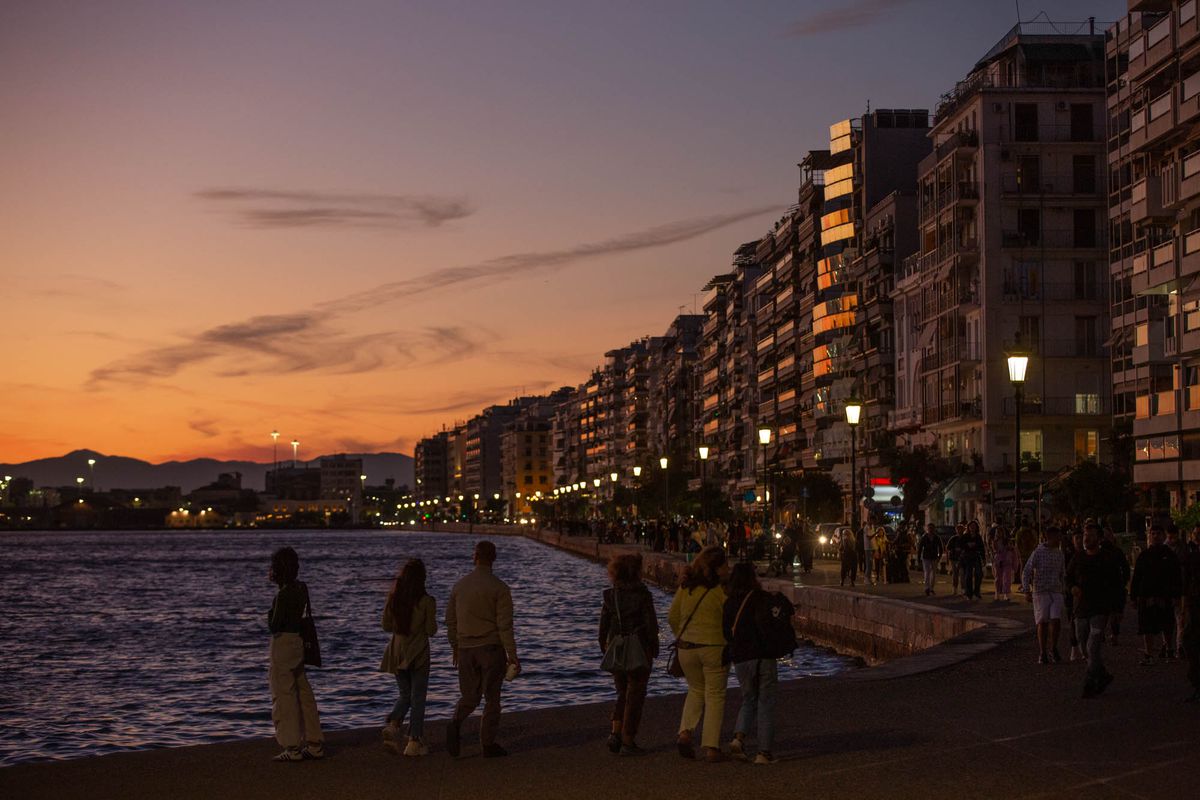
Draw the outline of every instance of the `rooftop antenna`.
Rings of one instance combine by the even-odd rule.
[[[1019,5],[1019,0],[1013,0],[1016,8],[1017,22],[1019,26],[1022,20]]]

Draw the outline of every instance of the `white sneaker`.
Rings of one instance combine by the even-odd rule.
[[[776,763],[779,760],[767,751],[761,751],[756,755],[753,763],[757,765],[768,765]]]
[[[399,735],[399,728],[388,725],[381,729],[381,737],[384,742],[391,742],[396,740]]]
[[[1083,659],[1083,655],[1081,651],[1078,647],[1072,647],[1069,657],[1069,662],[1074,662]]]
[[[301,750],[290,748],[284,750],[277,755],[273,757],[272,761],[279,762],[299,762],[305,760]]]
[[[427,745],[419,739],[410,738],[403,752],[403,755],[413,757],[429,755],[429,749]]]

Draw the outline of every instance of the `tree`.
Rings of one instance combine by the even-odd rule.
[[[925,447],[900,448],[891,446],[881,450],[880,455],[881,462],[888,467],[891,481],[896,484],[903,486],[903,507],[905,520],[911,521],[919,517],[921,504],[927,499],[933,485],[950,477],[955,473],[949,463],[931,448]]]
[[[800,474],[792,473],[776,476],[775,481],[775,490],[781,500],[786,499],[797,504],[797,508],[806,509],[808,519],[815,521],[839,521],[843,513],[842,489],[829,473],[821,470],[806,470]]]
[[[1120,473],[1117,469],[1090,461],[1081,461],[1050,490],[1052,494],[1051,507],[1058,513],[1077,518],[1090,517],[1101,519],[1105,517],[1120,516],[1133,509],[1136,501],[1136,494],[1126,475]]]

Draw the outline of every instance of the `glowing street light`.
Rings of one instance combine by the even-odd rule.
[[[851,430],[851,475],[852,515],[851,519],[853,535],[858,536],[859,521],[858,508],[859,502],[857,484],[856,451],[856,431],[860,421],[862,409],[862,401],[853,398],[846,400],[845,407],[846,420]]]
[[[273,442],[273,461],[274,469],[278,470],[277,444],[280,434],[277,430],[273,430],[270,435]]]
[[[94,467],[96,463],[96,459],[90,457],[87,461],[89,468],[89,484],[92,491],[95,492],[96,488],[94,478]]]
[[[619,475],[617,472],[611,472],[609,477],[610,477],[611,482],[615,483],[618,481]]]
[[[1010,381],[1014,388],[1015,411],[1014,496],[1013,525],[1018,525],[1021,507],[1021,444],[1020,446],[1022,392],[1030,356],[1028,352],[1018,345],[1008,353],[1006,359]]]
[[[291,441],[291,445],[293,449],[293,461],[292,468],[295,469],[297,460],[298,447],[300,443],[296,438]]]

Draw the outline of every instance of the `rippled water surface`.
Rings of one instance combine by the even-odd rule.
[[[266,616],[275,588],[265,579],[271,551],[286,544],[298,549],[302,579],[309,583],[326,667],[309,671],[325,728],[332,730],[381,724],[395,699],[394,680],[376,671],[389,635],[379,628],[382,606],[397,568],[409,557],[423,557],[429,571],[429,592],[437,599],[439,629],[451,584],[468,571],[475,537],[454,534],[292,531],[241,533],[0,533],[0,764],[85,756],[121,750],[175,746],[270,735]],[[611,677],[600,670],[596,631],[600,593],[607,583],[603,567],[519,537],[498,537],[496,573],[512,587],[523,676],[505,687],[504,708],[513,710],[611,699]],[[448,718],[458,694],[442,629],[432,643],[433,664],[427,717]],[[829,674],[848,667],[848,659],[803,647],[781,670],[781,678]],[[664,675],[659,664],[649,686],[652,695],[680,691],[683,684]],[[653,588],[666,642],[668,594]]]

